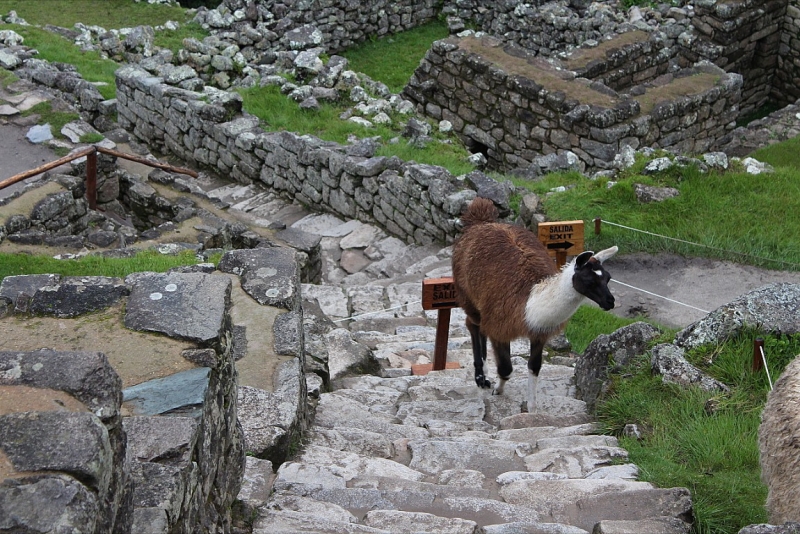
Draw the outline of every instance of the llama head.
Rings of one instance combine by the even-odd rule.
[[[573,288],[578,292],[596,303],[604,310],[609,310],[615,307],[615,300],[608,287],[608,283],[611,277],[603,267],[602,262],[611,257],[618,251],[616,246],[601,251],[596,254],[590,251],[582,252],[574,261],[574,273],[572,277]]]

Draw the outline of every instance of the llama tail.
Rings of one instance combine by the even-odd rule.
[[[494,204],[491,200],[483,198],[475,198],[463,213],[461,219],[464,228],[477,224],[495,222],[498,218],[498,212]]]

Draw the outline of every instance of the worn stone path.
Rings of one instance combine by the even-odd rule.
[[[310,394],[319,394],[313,426],[297,455],[273,471],[271,462],[249,457],[241,496],[254,518],[253,533],[434,533],[667,534],[688,532],[692,514],[691,495],[683,488],[661,489],[637,480],[638,472],[614,437],[599,435],[583,401],[575,399],[573,355],[555,356],[541,371],[541,411],[531,414],[521,412],[526,380],[525,343],[513,344],[515,370],[503,396],[494,396],[474,385],[469,341],[460,310],[454,310],[447,359],[461,363],[461,368],[412,377],[410,366],[432,360],[435,317],[424,313],[419,302],[422,279],[450,274],[449,248],[407,246],[366,224],[342,221],[328,215],[293,212],[270,195],[248,186],[228,186],[210,191],[206,194],[269,225],[287,223],[293,228],[319,236],[325,266],[322,285],[303,284],[304,299],[316,299],[322,311],[339,326],[327,334],[330,392],[313,373],[307,379]],[[378,375],[358,375],[353,370],[372,358],[378,359]],[[314,343],[307,338],[307,347],[314,356]],[[352,347],[368,348],[367,354]]]

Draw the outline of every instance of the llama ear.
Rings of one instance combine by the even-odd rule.
[[[618,246],[614,246],[607,249],[601,251],[593,256],[602,264],[606,260],[610,258],[616,254],[618,250]]]
[[[576,257],[575,262],[577,268],[580,268],[584,266],[595,253],[591,251],[585,251]]]

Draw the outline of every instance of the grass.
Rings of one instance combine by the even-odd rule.
[[[379,80],[386,84],[393,93],[398,93],[403,89],[418,66],[420,61],[430,47],[432,42],[448,37],[449,33],[445,22],[437,20],[416,28],[403,32],[368,41],[359,46],[340,54],[349,60],[349,69],[366,74],[375,80]]]
[[[613,245],[619,246],[622,253],[641,251],[651,253],[669,251],[685,255],[719,258],[776,269],[793,270],[800,268],[800,246],[797,241],[800,230],[800,218],[785,216],[800,211],[800,182],[797,178],[797,170],[787,166],[778,166],[768,179],[739,172],[701,174],[696,168],[673,169],[657,176],[642,176],[635,171],[645,163],[641,162],[634,169],[618,176],[616,185],[609,188],[607,179],[591,180],[576,173],[551,174],[538,182],[517,182],[543,196],[544,208],[550,220],[570,220],[581,219],[589,223],[595,218],[702,245],[698,246],[669,240],[608,225],[602,225],[599,237],[587,229],[586,248],[598,250]],[[659,203],[641,204],[636,198],[633,186],[637,183],[678,188],[680,196]],[[760,155],[768,162],[776,154],[787,160],[790,156],[795,139],[786,147],[774,147]],[[549,194],[549,190],[559,186],[571,186],[567,192]]]
[[[182,23],[187,21],[186,10],[182,8],[138,2],[131,0],[0,0],[0,15],[4,15],[13,10],[30,24],[43,26],[47,24],[71,28],[78,22],[88,25],[96,25],[108,29],[147,25],[154,26],[161,25],[171,19]]]
[[[39,115],[39,124],[50,124],[53,136],[59,138],[66,138],[61,133],[61,129],[69,122],[80,120],[80,114],[73,112],[54,111],[50,101],[44,101],[32,107],[21,114],[22,116]]]
[[[765,338],[765,351],[773,378],[777,377],[783,369],[800,351],[800,336],[764,336],[756,331],[748,331],[720,346],[705,346],[688,354],[688,359],[712,376],[730,386],[732,392],[724,394],[662,383],[660,377],[651,376],[649,362],[645,357],[632,365],[625,374],[615,376],[610,395],[598,408],[599,419],[609,433],[619,435],[625,424],[637,424],[644,435],[641,440],[620,436],[620,444],[629,451],[631,461],[640,467],[640,479],[652,482],[661,487],[688,487],[692,492],[696,524],[693,531],[699,534],[734,534],[745,525],[767,521],[765,510],[766,488],[761,484],[757,438],[760,415],[769,388],[766,374],[750,372],[754,337]]]
[[[164,272],[174,267],[199,263],[193,251],[185,251],[175,255],[165,255],[153,250],[145,250],[130,258],[113,258],[91,255],[72,260],[58,260],[51,257],[25,254],[18,254],[0,253],[0,281],[7,276],[34,274],[60,274],[66,276],[97,276],[124,277],[131,273],[145,271]]]
[[[82,51],[70,41],[58,35],[34,26],[4,25],[4,29],[11,29],[19,34],[25,39],[24,44],[38,50],[40,57],[52,62],[61,62],[74,65],[85,80],[97,84],[98,89],[105,99],[115,98],[116,90],[114,72],[121,66],[110,60],[102,58],[97,51]]]
[[[401,135],[397,128],[376,124],[372,129],[338,118],[346,107],[323,103],[318,111],[301,109],[298,104],[280,93],[280,89],[274,85],[241,90],[244,110],[262,119],[268,131],[289,131],[313,135],[321,139],[345,144],[352,135],[359,138],[380,137],[381,146],[376,154],[386,156],[396,155],[404,160],[443,166],[456,176],[472,171],[474,167],[467,161],[468,153],[461,143],[437,134],[432,134],[437,141],[433,142],[422,148],[418,148],[408,144],[406,138],[400,138],[396,144],[389,141]],[[402,117],[393,116],[393,124],[398,124]]]

